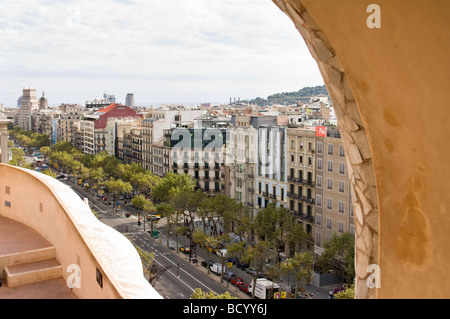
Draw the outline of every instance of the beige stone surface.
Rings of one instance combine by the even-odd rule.
[[[450,142],[445,132],[450,114],[446,103],[450,98],[449,58],[450,40],[450,2],[445,0],[415,0],[401,1],[379,0],[381,28],[368,28],[366,22],[369,15],[367,8],[374,1],[366,0],[351,1],[335,0],[273,0],[292,20],[304,39],[312,55],[316,60],[334,104],[343,136],[355,201],[355,223],[357,240],[356,259],[357,278],[356,287],[357,298],[449,298],[450,277],[444,273],[450,261],[450,253],[447,247],[450,232],[449,199],[450,179]],[[370,288],[366,285],[369,274],[366,265],[376,264],[380,268],[381,288]]]

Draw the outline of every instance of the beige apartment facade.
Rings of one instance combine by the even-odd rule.
[[[351,189],[343,143],[338,128],[324,128],[326,131],[325,136],[316,136],[316,173],[315,234],[314,238],[315,246],[315,252],[320,255],[323,251],[325,243],[329,241],[334,234],[340,235],[344,233],[355,234]]]
[[[315,148],[316,132],[315,127],[288,127],[287,164],[288,168],[287,177],[287,192],[288,208],[292,211],[294,216],[298,218],[298,222],[303,224],[305,231],[309,234],[314,237],[315,204],[316,176],[315,158],[316,146]]]

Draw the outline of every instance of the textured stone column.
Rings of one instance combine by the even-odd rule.
[[[340,61],[333,48],[318,24],[314,20],[300,0],[273,0],[276,5],[289,16],[304,39],[323,76],[325,84],[333,102],[334,107],[343,139],[351,186],[354,209],[355,239],[356,243],[355,252],[355,268],[356,272],[355,285],[355,298],[376,298],[376,289],[367,286],[367,280],[371,273],[367,271],[370,264],[378,265],[378,210],[376,184],[371,152],[361,116],[351,87]]]

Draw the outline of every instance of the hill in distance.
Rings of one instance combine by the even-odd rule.
[[[262,98],[258,97],[251,100],[247,100],[243,101],[244,103],[255,104],[259,106],[263,106],[275,104],[294,104],[299,101],[305,102],[309,102],[310,97],[320,95],[329,96],[325,86],[324,85],[320,86],[310,87],[305,87],[299,90],[300,91],[278,93],[268,96],[267,99]]]

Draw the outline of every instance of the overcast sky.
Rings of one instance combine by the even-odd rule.
[[[265,97],[271,94],[298,90],[305,86],[323,85],[323,81],[317,67],[300,35],[289,18],[270,0],[81,0],[77,1],[37,0],[1,0],[0,5],[0,102],[8,106],[15,106],[23,88],[30,86],[36,88],[38,99],[44,90],[50,105],[73,103],[83,104],[106,93],[115,95],[118,101],[124,103],[126,93],[134,93],[137,105],[164,103],[177,103],[228,102],[231,97],[246,99]]]

